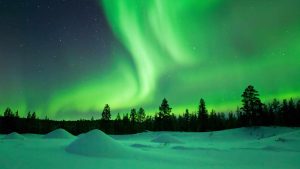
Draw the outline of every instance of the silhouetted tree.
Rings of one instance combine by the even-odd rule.
[[[226,128],[230,129],[236,127],[237,125],[237,120],[234,114],[235,113],[229,112],[228,114],[228,118],[226,126]]]
[[[143,108],[139,108],[137,115],[137,121],[140,123],[142,123],[145,119],[146,116],[145,111]]]
[[[14,117],[13,110],[12,112],[11,108],[7,107],[9,108],[6,108],[5,112],[4,110],[4,117]]]
[[[110,108],[108,104],[105,104],[104,108],[102,112],[102,118],[100,119],[107,121],[109,121],[111,117]]]
[[[32,116],[30,111],[29,113],[28,111],[27,115],[27,119],[31,119]]]
[[[249,85],[245,90],[242,95],[242,101],[243,105],[241,109],[242,109],[246,116],[248,126],[258,125],[261,117],[262,111],[262,104],[259,98],[257,97],[259,96],[258,91],[256,91],[252,85]]]
[[[145,129],[145,122],[144,124],[146,116],[145,111],[143,108],[139,108],[138,112],[137,113],[137,120],[136,118],[137,122],[139,131],[144,131]]]
[[[171,109],[173,108],[170,108],[170,107],[167,100],[165,99],[167,98],[164,98],[159,108],[159,116],[162,118],[169,118],[171,113]]]
[[[101,128],[105,131],[104,132],[108,133],[112,132],[113,129],[112,128],[110,121],[111,115],[110,108],[108,104],[105,104],[104,108],[103,108],[101,120],[101,126],[100,124]]]
[[[130,121],[128,113],[124,114],[122,118],[122,122],[123,132],[126,133],[132,133],[130,127]]]
[[[297,113],[296,112],[296,106],[294,101],[291,97],[288,103],[288,113],[287,111],[288,117],[288,122],[289,126],[296,126],[297,121],[296,118]]]
[[[137,118],[137,113],[135,108],[133,108],[132,110],[131,108],[130,117],[130,122],[131,126],[130,124],[130,129],[132,132],[136,132],[136,128],[137,128],[136,124]]]
[[[280,125],[286,126],[288,125],[289,117],[289,113],[288,115],[289,110],[288,103],[286,99],[283,99],[281,108],[280,112],[280,116],[281,120]]]
[[[166,99],[163,99],[158,111],[153,118],[149,115],[145,117],[145,112],[143,108],[139,109],[137,113],[135,109],[131,110],[130,114],[126,113],[121,117],[119,112],[114,120],[110,120],[111,116],[108,104],[105,105],[102,114],[101,120],[96,120],[93,118],[88,120],[82,119],[74,121],[60,121],[50,120],[47,115],[45,119],[40,119],[37,117],[35,112],[27,112],[27,118],[19,118],[19,113],[17,110],[14,114],[10,108],[5,109],[3,116],[0,116],[0,133],[9,133],[15,131],[21,133],[33,133],[44,134],[58,128],[63,128],[74,134],[79,134],[97,128],[112,134],[126,134],[139,132],[147,130],[156,130],[160,131],[164,130],[175,131],[211,131],[239,127],[257,125],[262,125],[267,126],[271,125],[294,126],[300,126],[300,100],[286,99],[280,102],[275,99],[270,103],[264,104],[259,100],[257,91],[249,85],[243,94],[243,106],[241,110],[239,107],[235,113],[230,112],[226,115],[223,113],[218,113],[213,110],[208,115],[204,100],[200,98],[199,108],[197,112],[190,113],[187,108],[181,115],[177,116],[173,113],[171,113],[171,109]]]
[[[152,116],[148,115],[147,115],[144,122],[143,121],[144,127],[144,129],[149,130],[155,130],[154,127],[154,121],[155,121]]]
[[[166,98],[165,97],[162,101],[162,102],[159,108],[158,119],[157,117],[159,127],[163,130],[170,130],[172,128],[171,123],[171,113],[172,107],[171,109]]]
[[[37,119],[36,118],[36,113],[34,112],[32,113],[30,118],[33,120]]]
[[[199,126],[198,123],[199,120],[197,114],[195,113],[191,113],[190,116],[190,131],[194,131],[194,132],[198,131]]]
[[[272,125],[279,125],[281,120],[279,116],[280,116],[281,109],[280,104],[280,103],[277,99],[273,99],[272,103],[270,104],[268,109],[270,117],[269,116],[271,124]]]
[[[198,111],[199,131],[206,131],[207,129],[208,115],[204,99],[202,97],[200,100]]]
[[[131,108],[130,117],[130,121],[133,125],[137,120],[137,115],[136,110],[134,107],[132,110]]]
[[[183,117],[183,121],[180,123],[184,123],[182,124],[183,126],[183,131],[190,131],[190,114],[188,109],[186,109],[184,114]]]
[[[116,119],[114,120],[114,124],[115,134],[123,134],[122,127],[122,122],[120,114],[121,113],[117,113]]]
[[[18,118],[19,118],[19,114],[18,109],[15,113],[15,117]]]

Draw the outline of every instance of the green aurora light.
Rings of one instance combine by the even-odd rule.
[[[109,55],[111,59],[105,70],[91,72],[88,79],[83,77],[70,84],[55,88],[45,102],[38,101],[34,104],[28,105],[28,97],[13,92],[13,99],[1,101],[0,106],[1,110],[8,106],[19,110],[23,113],[29,110],[36,110],[40,116],[46,114],[51,118],[89,118],[93,112],[100,112],[106,102],[110,105],[113,112],[129,112],[130,108],[143,106],[149,114],[157,111],[159,104],[164,97],[168,98],[174,113],[181,113],[187,108],[195,111],[200,97],[205,99],[209,108],[213,108],[217,111],[223,111],[234,110],[240,103],[242,90],[251,83],[259,91],[263,101],[268,101],[274,98],[299,98],[300,94],[300,2],[292,0],[255,1],[215,0],[204,1],[196,0],[100,0],[99,5],[103,10],[113,32],[120,45],[114,46]],[[30,88],[30,95],[38,95],[39,93]],[[74,112],[81,112],[81,114],[71,114]]]

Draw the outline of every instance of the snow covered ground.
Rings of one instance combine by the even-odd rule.
[[[268,127],[258,127],[256,128],[243,128],[212,132],[198,133],[176,132],[148,132],[130,135],[115,135],[109,136],[98,130],[93,130],[87,133],[74,137],[64,130],[57,130],[45,135],[26,134],[20,135],[16,133],[9,135],[0,135],[0,169],[105,169],[119,169],[123,168],[130,169],[186,169],[190,168],[197,169],[266,169],[300,169],[300,128]]]

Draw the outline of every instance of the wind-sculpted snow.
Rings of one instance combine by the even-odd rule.
[[[4,137],[3,139],[8,139],[19,140],[23,140],[26,138],[24,136],[18,133],[14,132],[13,132],[9,134]]]
[[[74,138],[74,136],[65,130],[63,129],[57,129],[45,135],[44,138],[52,138],[61,139],[65,139]]]
[[[122,157],[126,157],[131,156],[131,154],[135,152],[131,151],[130,150],[130,149],[124,146],[103,132],[95,129],[85,134],[83,134],[74,141],[68,146],[66,147],[66,151],[70,153],[73,153],[86,156],[101,157],[107,157],[111,158]]]
[[[203,132],[149,132],[126,135],[108,135],[99,130],[93,130],[76,137],[61,139],[46,139],[41,135],[23,134],[22,140],[14,139],[3,139],[6,138],[15,138],[21,135],[15,133],[0,136],[0,155],[0,169],[70,169],[148,169],[255,169],[299,169],[300,163],[299,159],[300,155],[300,128],[274,127],[253,127],[251,128],[240,128],[221,131]],[[153,142],[154,139],[159,142]]]

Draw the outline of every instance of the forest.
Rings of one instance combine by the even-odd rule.
[[[59,128],[62,128],[75,135],[87,132],[93,129],[99,129],[109,134],[131,134],[146,131],[174,131],[197,132],[203,132],[220,130],[243,127],[268,126],[277,126],[300,127],[300,100],[294,100],[293,98],[280,100],[274,99],[269,103],[262,103],[259,97],[258,91],[250,84],[244,91],[241,96],[241,106],[236,109],[236,111],[224,113],[207,110],[205,100],[200,98],[197,112],[191,112],[187,109],[182,114],[176,115],[172,112],[172,109],[165,97],[154,116],[147,115],[143,108],[135,109],[131,109],[129,113],[122,114],[118,113],[115,119],[111,118],[110,106],[107,103],[104,107],[101,115],[101,119],[94,119],[93,117],[89,120],[84,119],[73,121],[62,120],[58,121],[47,118],[42,119],[37,117],[35,112],[28,112],[26,117],[20,117],[18,111],[14,112],[10,107],[6,109],[0,119],[0,133],[6,134],[11,132],[44,134]]]

